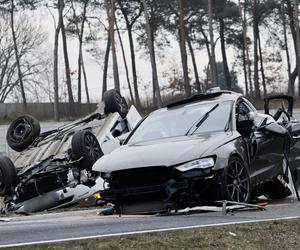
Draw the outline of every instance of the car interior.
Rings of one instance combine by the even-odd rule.
[[[237,131],[245,138],[250,138],[250,137],[253,132],[254,122],[250,117],[249,113],[253,111],[248,106],[243,100],[242,100],[238,102],[236,106],[236,123]]]

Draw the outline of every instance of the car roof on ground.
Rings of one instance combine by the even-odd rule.
[[[175,107],[180,107],[180,106],[192,103],[208,101],[214,100],[215,101],[219,100],[220,101],[226,101],[230,100],[235,101],[239,98],[243,96],[244,95],[235,92],[229,91],[218,91],[218,92],[203,94],[197,94],[183,100],[179,101],[166,105],[166,108],[169,109]]]

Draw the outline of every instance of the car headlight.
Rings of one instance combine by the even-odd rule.
[[[188,171],[194,169],[205,169],[213,167],[215,162],[214,163],[214,158],[210,157],[209,158],[205,158],[199,159],[189,162],[186,163],[175,168],[178,170],[182,172]]]

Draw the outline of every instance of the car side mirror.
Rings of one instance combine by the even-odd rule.
[[[264,131],[278,135],[282,135],[282,136],[286,135],[288,131],[287,130],[287,129],[277,123],[273,122],[274,123],[270,123],[265,125],[260,129],[263,131]]]

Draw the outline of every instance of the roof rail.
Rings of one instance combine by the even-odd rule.
[[[223,91],[223,90],[221,91],[212,93],[204,94],[196,94],[190,97],[183,100],[179,101],[166,105],[167,108],[171,108],[177,106],[189,103],[197,101],[200,101],[209,99],[221,96],[223,94],[231,94],[234,92],[228,91]]]

